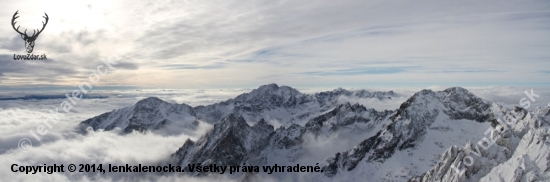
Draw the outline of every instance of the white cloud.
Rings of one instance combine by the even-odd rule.
[[[102,164],[106,170],[108,164],[119,165],[139,165],[159,165],[166,160],[173,153],[189,138],[196,140],[200,136],[213,127],[201,122],[197,130],[168,135],[152,133],[135,133],[120,135],[116,131],[102,132],[93,132],[83,135],[75,129],[77,124],[85,119],[91,114],[96,115],[114,106],[108,103],[96,102],[98,100],[82,100],[80,104],[82,112],[68,114],[58,124],[50,123],[53,127],[38,141],[30,134],[29,130],[36,131],[36,127],[43,124],[45,110],[55,106],[50,103],[61,100],[24,101],[16,101],[19,106],[26,104],[26,108],[12,107],[6,107],[7,100],[0,103],[5,108],[0,108],[0,130],[1,134],[0,139],[0,160],[8,164],[0,167],[0,173],[4,178],[19,181],[37,180],[42,181],[95,181],[99,180],[146,181],[158,178],[157,174],[137,175],[130,173],[112,173],[108,174],[88,173],[61,173],[47,174],[43,173],[32,175],[11,172],[11,164],[24,165],[62,164],[66,166],[70,164]],[[24,153],[18,147],[18,141],[24,137],[31,140],[33,147]],[[182,177],[177,174],[170,174],[159,179],[163,181]],[[97,108],[90,111],[84,109]],[[116,99],[110,99],[114,104]]]
[[[3,20],[8,21],[16,10],[20,10],[20,22],[23,28],[32,29],[41,24],[43,12],[48,12],[51,20],[37,42],[36,53],[46,53],[56,64],[44,71],[28,62],[20,66],[10,64],[0,70],[0,83],[4,86],[53,85],[74,85],[82,81],[93,67],[100,64],[99,57],[121,53],[123,57],[118,69],[102,78],[100,85],[121,85],[160,88],[200,88],[245,87],[274,82],[305,87],[316,86],[348,86],[360,84],[383,85],[388,83],[397,85],[447,83],[483,84],[518,85],[526,80],[533,82],[528,84],[542,86],[547,83],[548,67],[549,28],[548,1],[515,2],[507,1],[494,2],[472,1],[462,2],[440,1],[422,1],[393,3],[379,0],[365,1],[319,1],[313,2],[293,1],[224,1],[220,2],[198,1],[64,1],[46,2],[30,1],[0,2],[6,10],[0,14]],[[0,47],[0,54],[11,56],[23,48],[23,43],[10,26],[1,26],[0,39],[5,40]],[[21,73],[21,66],[32,70]]]

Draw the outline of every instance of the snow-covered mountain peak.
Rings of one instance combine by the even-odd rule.
[[[451,101],[464,106],[469,106],[481,104],[486,105],[488,102],[476,96],[472,93],[465,89],[460,87],[453,87],[443,90],[445,91],[439,92],[438,91],[440,99],[445,102],[451,102]]]
[[[100,115],[82,122],[80,125],[83,130],[88,127],[92,127],[95,130],[101,129],[106,130],[113,130],[116,128],[120,128],[126,134],[135,130],[140,131],[163,129],[166,125],[174,124],[182,129],[193,129],[196,125],[196,114],[192,107],[185,104],[172,104],[155,97],[150,97],[139,101],[133,106],[120,109]]]
[[[390,99],[398,95],[393,92],[372,92],[364,90],[349,91],[341,88],[331,91],[321,92],[313,94],[304,94],[293,88],[286,86],[279,86],[276,84],[264,85],[247,93],[243,93],[235,98],[219,103],[203,106],[198,106],[194,108],[199,119],[211,123],[215,123],[219,121],[230,113],[232,113],[243,116],[249,122],[256,122],[263,118],[269,121],[276,120],[282,124],[296,123],[302,125],[313,117],[339,105],[345,100],[363,98],[376,98],[380,100]]]
[[[517,107],[510,109],[503,107],[493,103],[491,110],[491,114],[498,118],[498,122],[494,122],[492,127],[488,128],[485,133],[481,132],[480,136],[485,138],[480,140],[470,141],[463,147],[453,146],[447,150],[448,155],[442,155],[437,163],[428,171],[409,180],[426,182],[445,181],[459,182],[466,181],[548,181],[550,177],[549,171],[550,167],[550,148],[548,124],[550,124],[549,119],[547,115],[548,107],[538,109],[533,112],[529,112],[523,108]]]
[[[290,97],[302,95],[299,91],[293,88],[286,86],[279,86],[273,83],[271,84],[261,86],[258,88],[251,91],[252,92],[242,94],[236,97],[235,100],[243,102],[255,100],[260,100],[271,97],[275,96],[276,97],[280,97],[285,99]]]
[[[229,115],[220,121],[219,126],[221,126],[221,128],[228,128],[232,127],[238,129],[250,128],[250,127],[242,116],[237,116],[233,114],[229,114]]]
[[[234,114],[230,114],[219,122],[215,124],[212,130],[195,142],[187,140],[181,148],[172,155],[172,161],[177,165],[187,167],[186,164],[200,163],[203,165],[215,164],[220,165],[241,165],[241,162],[249,159],[249,155],[258,155],[261,150],[267,146],[269,139],[274,131],[272,126],[261,120],[256,123],[253,127],[250,127],[242,116],[238,116]],[[203,175],[200,173],[196,173],[192,175]]]
[[[397,111],[392,117],[392,121],[401,118],[409,118],[413,115],[419,116],[428,114],[426,112],[439,112],[441,111],[448,115],[452,119],[466,119],[475,120],[480,122],[487,119],[489,110],[491,103],[476,96],[464,88],[458,87],[453,87],[441,91],[435,92],[431,90],[427,89],[422,90],[416,93],[403,103]]]
[[[178,104],[172,104],[160,99],[156,97],[148,97],[137,102],[134,106],[134,110],[136,111],[140,111],[145,112],[155,110],[157,111],[167,109],[171,107],[173,107]]]
[[[425,142],[425,137],[441,131],[459,129],[455,127],[461,127],[462,123],[467,124],[468,120],[473,120],[481,122],[487,121],[491,118],[490,110],[491,104],[475,96],[465,89],[459,87],[456,87],[436,92],[427,89],[417,92],[401,105],[399,109],[392,114],[388,119],[392,122],[375,135],[363,141],[353,148],[347,151],[335,154],[327,159],[323,167],[326,176],[331,177],[335,176],[339,172],[351,171],[361,164],[365,168],[370,168],[394,160],[398,156],[409,153],[405,155],[412,155],[411,151],[417,150],[423,147],[436,147],[437,144]],[[322,125],[319,120],[308,124]],[[346,109],[346,104],[341,107]],[[437,123],[435,127],[431,125]],[[360,163],[362,161],[367,163]]]
[[[137,102],[136,105],[142,106],[153,105],[153,106],[165,103],[168,103],[156,97],[149,97],[144,99],[143,99]]]
[[[324,172],[312,174],[312,181],[407,181],[491,181],[501,179],[530,179],[549,179],[550,150],[546,150],[550,144],[550,133],[547,128],[550,123],[550,107],[538,108],[531,112],[519,107],[508,109],[494,102],[489,102],[476,96],[462,87],[453,87],[441,91],[421,90],[402,103],[398,110],[377,111],[368,105],[362,105],[352,99],[364,98],[385,100],[397,96],[393,91],[383,92],[374,92],[363,90],[348,90],[340,88],[330,91],[313,94],[303,94],[290,87],[271,84],[265,85],[227,101],[205,106],[190,107],[184,104],[172,104],[156,98],[149,98],[139,101],[135,106],[119,109],[82,122],[97,129],[110,129],[117,127],[127,130],[157,130],[171,123],[191,123],[196,119],[214,124],[214,128],[197,140],[187,140],[172,156],[170,162],[183,167],[194,163],[225,165],[290,165],[317,162]],[[484,137],[494,141],[493,149],[480,148],[479,140]],[[468,171],[461,177],[451,168],[451,164]],[[465,167],[463,158],[471,156],[476,163]]]
[[[274,127],[273,126],[268,124],[264,119],[261,119],[261,120],[255,123],[252,127],[252,129],[256,130],[269,131],[271,132],[274,131]]]
[[[550,106],[544,106],[546,107],[538,108],[533,112],[541,116],[546,117],[550,116]]]

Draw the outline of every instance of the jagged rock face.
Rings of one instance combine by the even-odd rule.
[[[532,113],[520,108],[506,109],[497,104],[485,101],[462,88],[456,87],[437,92],[423,90],[413,95],[395,111],[377,111],[358,104],[338,104],[338,98],[344,96],[348,97],[390,99],[397,94],[390,92],[349,91],[342,89],[314,94],[303,94],[289,87],[272,84],[263,86],[250,92],[220,103],[192,108],[183,104],[179,105],[167,103],[155,98],[149,98],[139,102],[134,107],[120,109],[85,121],[81,124],[97,129],[111,129],[117,127],[127,130],[155,130],[171,123],[183,120],[191,122],[198,119],[214,123],[214,128],[205,135],[196,141],[188,140],[172,155],[171,162],[184,167],[188,164],[249,165],[294,164],[306,156],[307,136],[329,136],[343,133],[361,135],[361,141],[353,147],[346,148],[319,159],[324,171],[311,179],[322,181],[330,181],[339,180],[338,175],[357,175],[343,181],[356,181],[360,179],[376,181],[491,181],[497,180],[518,181],[548,180],[550,161],[549,143],[550,108],[544,108]],[[459,143],[462,147],[452,146],[446,152],[444,148],[456,143],[458,139],[441,137],[451,134],[458,136],[465,134],[464,130],[477,130],[471,127],[453,128],[464,125],[491,127],[488,138],[496,142],[489,150],[480,149],[476,141]],[[373,171],[392,172],[400,163],[395,161],[417,157],[422,153],[430,153],[413,160],[423,165],[408,167],[414,169],[397,177],[381,174],[365,174]],[[276,129],[265,121],[275,118],[287,124]],[[476,160],[472,166],[465,166],[463,159],[469,156]],[[441,150],[437,152],[420,149],[432,145]],[[458,175],[450,166],[465,170],[464,175]],[[483,137],[485,129],[477,134]],[[505,124],[496,119],[501,117]]]
[[[181,165],[196,163],[214,163],[218,165],[227,164],[249,164],[258,165],[279,163],[277,164],[291,163],[297,160],[304,154],[303,147],[303,136],[307,133],[314,135],[324,134],[329,136],[331,132],[337,132],[339,127],[347,126],[351,126],[356,123],[373,123],[373,125],[389,117],[391,111],[378,112],[372,109],[367,109],[359,104],[351,105],[347,103],[339,106],[333,110],[313,119],[309,121],[306,127],[295,124],[285,127],[281,127],[274,131],[272,126],[266,123],[263,119],[256,123],[251,127],[247,125],[243,117],[231,114],[215,125],[213,130],[207,133],[206,136],[195,142],[188,140],[172,157],[176,164]],[[222,151],[226,152],[231,151],[232,154],[224,154],[224,156],[234,156],[230,160],[217,155],[213,156],[211,155]],[[232,145],[221,145],[225,142],[232,142]],[[318,122],[331,124],[325,125],[318,125]]]
[[[487,136],[487,141],[491,141],[492,145],[488,146],[488,142],[481,145],[476,141],[471,141],[462,147],[453,146],[447,150],[434,167],[425,173],[412,178],[408,181],[420,181],[424,182],[447,181],[457,182],[474,181],[545,181],[550,180],[550,176],[549,172],[550,166],[550,129],[549,131],[550,118],[548,114],[550,107],[543,108],[531,113],[521,108],[507,109],[497,105],[493,105],[492,112],[497,116],[502,119],[491,131]],[[471,157],[474,161],[473,165],[468,158],[468,165],[464,164],[464,159]],[[460,174],[461,169],[465,172]]]
[[[300,92],[290,87],[286,86],[279,86],[275,84],[269,84],[271,85],[266,85],[254,90],[249,93],[245,94],[241,94],[234,99],[234,103],[239,106],[237,109],[252,112],[258,112],[265,109],[273,109],[279,107],[293,107],[297,105],[299,101],[303,102],[308,100]]]
[[[242,94],[233,99],[217,104],[205,106],[199,106],[195,108],[199,114],[199,118],[208,122],[213,123],[217,122],[220,119],[230,114],[243,115],[249,115],[249,119],[262,119],[261,112],[273,110],[280,108],[283,109],[296,107],[300,103],[304,103],[309,102],[309,97],[290,87],[284,86],[279,87],[275,84],[261,86],[257,89],[253,90],[249,93]]]
[[[368,126],[366,132],[371,131],[374,127],[382,121],[386,119],[394,111],[387,111],[378,112],[373,109],[368,109],[365,107],[356,103],[357,104],[352,105],[349,103],[339,105],[339,106],[334,109],[309,120],[305,125],[308,129],[317,133],[322,132],[321,129],[324,126],[331,131],[335,131],[344,126],[351,125],[357,123],[373,123]],[[354,130],[358,129],[357,127],[353,127]],[[361,132],[365,132],[365,131],[358,131]]]
[[[439,98],[445,106],[443,112],[449,116],[453,119],[463,119],[474,120],[480,122],[490,119],[489,108],[491,105],[463,88],[457,87],[453,87],[440,92],[438,96]]]
[[[234,114],[243,116],[247,121],[257,121],[264,118],[287,120],[290,122],[306,120],[338,105],[338,98],[342,96],[353,96],[359,98],[367,98],[390,99],[398,95],[393,92],[371,92],[363,90],[354,91],[350,91],[343,89],[337,89],[333,91],[322,92],[311,95],[302,93],[288,86],[278,86],[275,84],[268,84],[260,87],[248,93],[242,94],[233,99],[213,105],[194,107],[197,113],[199,118],[207,122],[214,123],[218,121],[229,114]]]
[[[264,141],[268,141],[271,137],[274,131],[274,127],[266,122],[262,119],[256,123],[252,127],[252,133],[249,137],[250,149],[251,153],[255,154],[259,154],[269,143],[268,143]]]
[[[387,99],[391,99],[394,97],[398,96],[397,94],[392,91],[384,92],[371,92],[364,90],[350,91],[340,88],[339,88],[332,91],[328,91],[317,93],[313,96],[321,105],[328,104],[335,102],[340,96],[352,96],[358,98],[376,98],[382,100]]]
[[[250,127],[242,117],[231,114],[215,125],[213,130],[195,142],[188,140],[185,143],[176,153],[172,155],[172,159],[176,164],[186,168],[188,164],[195,164],[200,163],[203,165],[215,164],[228,166],[233,165],[233,166],[242,165],[241,161],[247,161],[253,154],[258,155],[262,149],[266,147],[270,138],[274,131],[273,127],[262,120],[258,122],[254,126]]]
[[[490,104],[475,96],[462,88],[451,88],[437,93],[430,90],[423,90],[415,94],[404,103],[400,107],[390,118],[392,122],[387,127],[379,132],[375,135],[365,140],[352,149],[342,153],[338,153],[327,159],[324,167],[326,176],[331,177],[335,175],[339,170],[344,170],[349,171],[354,170],[360,161],[373,162],[378,162],[382,163],[393,155],[397,151],[401,151],[409,148],[413,148],[423,140],[429,127],[435,120],[438,115],[443,113],[448,114],[449,118],[456,120],[461,119],[479,120],[481,122],[490,117],[488,111]]]
[[[297,125],[292,125],[287,128],[281,127],[275,131],[274,128],[263,120],[258,121],[254,126],[250,127],[242,117],[231,114],[220,122],[214,125],[214,129],[201,138],[196,142],[189,140],[175,153],[172,155],[172,159],[176,164],[184,167],[188,164],[201,163],[204,165],[208,164],[227,165],[242,165],[243,163],[254,164],[261,164],[266,162],[267,156],[271,151],[279,149],[289,149],[295,147],[299,147],[302,141],[302,135],[307,131],[304,127]]]
[[[302,151],[304,134],[309,133],[316,135],[323,133],[337,132],[339,128],[359,123],[372,123],[372,128],[379,127],[380,131],[373,136],[365,140],[351,150],[336,154],[327,160],[327,164],[323,167],[326,176],[334,176],[339,170],[352,171],[360,161],[373,162],[382,162],[386,159],[391,157],[395,151],[414,147],[417,143],[422,141],[427,129],[439,114],[449,113],[453,114],[448,118],[457,119],[467,119],[488,118],[488,112],[484,110],[489,108],[489,104],[460,88],[453,88],[440,92],[435,92],[428,90],[424,90],[414,95],[395,112],[391,111],[378,112],[373,109],[368,109],[358,104],[352,105],[348,103],[339,105],[333,109],[309,120],[304,127],[295,124],[285,128],[281,127],[269,136],[269,141],[263,140],[266,144],[262,151],[253,158],[241,159],[240,164],[252,161],[259,163],[270,163],[270,158],[282,158],[288,162],[295,161],[303,155]],[[317,97],[330,98],[332,94],[342,94],[337,92],[320,94]],[[479,109],[484,112],[471,112]],[[245,151],[249,157],[251,152]],[[189,147],[184,146],[180,151]],[[465,99],[460,100],[461,96]]]
[[[140,101],[133,106],[112,111],[84,121],[80,124],[81,128],[91,127],[93,130],[97,130],[101,129],[106,130],[112,130],[118,127],[123,130],[123,132],[128,133],[137,130],[135,131],[157,130],[175,122],[186,124],[189,128],[193,128],[197,123],[195,122],[196,118],[196,114],[192,107],[185,104],[174,104],[168,103],[160,99],[152,97]]]
[[[323,92],[313,95],[303,94],[293,88],[286,86],[279,86],[275,84],[270,84],[262,86],[247,93],[241,94],[234,99],[230,99],[226,101],[206,106],[191,107],[185,104],[171,104],[154,97],[145,99],[140,101],[133,106],[109,112],[82,122],[81,125],[82,130],[89,126],[96,130],[101,129],[108,130],[112,130],[118,127],[127,133],[135,130],[139,131],[156,130],[175,122],[192,123],[197,124],[196,120],[200,120],[214,124],[231,114],[242,116],[248,121],[253,122],[266,118],[289,122],[304,121],[321,113],[338,106],[337,101],[340,96],[353,96],[361,98],[367,98],[390,99],[398,94],[391,92],[371,92],[363,90],[353,91],[349,91],[342,89],[337,89],[333,91]],[[189,128],[194,127],[191,124]]]

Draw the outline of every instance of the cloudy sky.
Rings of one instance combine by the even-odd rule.
[[[204,123],[197,131],[168,136],[155,133],[136,133],[124,136],[111,132],[98,132],[83,136],[74,129],[81,121],[115,109],[131,106],[143,98],[155,96],[172,103],[185,103],[193,106],[209,104],[229,99],[258,86],[273,83],[294,87],[305,93],[331,90],[338,87],[351,88],[370,88],[383,91],[394,90],[402,96],[386,102],[368,99],[341,98],[338,102],[357,102],[379,110],[396,108],[413,94],[423,88],[442,90],[451,86],[462,86],[484,99],[512,108],[525,96],[524,91],[536,86],[535,93],[540,96],[530,109],[547,105],[550,101],[550,35],[550,1],[474,0],[449,1],[433,0],[400,1],[388,0],[326,0],[304,1],[287,0],[151,1],[109,1],[105,0],[69,1],[50,1],[0,0],[0,98],[24,96],[30,94],[51,94],[64,95],[66,90],[74,90],[105,59],[111,60],[116,70],[109,70],[93,88],[94,94],[107,95],[110,99],[83,99],[74,110],[39,142],[34,140],[34,148],[26,153],[18,150],[17,145],[21,138],[33,138],[28,132],[41,124],[49,110],[59,106],[61,99],[30,100],[0,100],[0,159],[11,164],[40,165],[44,163],[72,163],[155,164],[176,151],[187,138],[196,139],[212,126]],[[14,60],[13,55],[26,54],[23,40],[13,29],[10,22],[15,11],[19,11],[18,25],[21,31],[41,28],[44,12],[49,15],[49,22],[36,41],[33,54],[39,55],[46,54],[49,60]],[[0,167],[0,176],[21,180],[67,180],[77,176],[61,174],[24,175],[11,172],[6,165]],[[107,177],[112,180],[129,178],[131,182],[143,176],[112,175]],[[78,174],[93,181],[97,180],[93,174]],[[165,181],[173,181],[169,175]]]
[[[275,83],[297,87],[366,87],[490,86],[547,87],[550,73],[550,1],[481,1],[477,0],[459,1],[437,1],[433,0],[401,1],[386,0],[348,1],[319,0],[315,1],[268,0],[178,1],[7,1],[0,1],[0,89],[11,90],[58,88],[71,88],[87,80],[88,75],[101,63],[100,59],[115,57],[114,68],[95,85],[110,88],[231,88],[254,87],[269,83]],[[20,18],[17,23],[21,30],[40,28],[44,11],[49,15],[49,23],[36,42],[33,54],[46,54],[49,60],[13,60],[13,54],[25,54],[23,41],[10,25],[11,18],[18,9]]]

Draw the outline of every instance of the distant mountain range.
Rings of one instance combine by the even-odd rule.
[[[549,179],[550,154],[548,125],[550,120],[549,107],[530,112],[521,108],[507,109],[495,103],[481,99],[463,88],[455,87],[440,91],[422,90],[413,95],[396,110],[379,111],[357,103],[342,103],[337,100],[342,97],[378,99],[382,102],[400,96],[392,91],[384,92],[372,92],[364,90],[351,91],[342,89],[306,95],[291,87],[269,84],[240,95],[233,99],[211,105],[194,107],[184,104],[172,104],[156,98],[148,98],[140,101],[133,106],[108,112],[82,122],[81,129],[106,130],[120,129],[124,133],[135,131],[153,131],[176,125],[192,131],[200,121],[214,124],[214,128],[197,140],[182,141],[182,147],[172,154],[170,163],[186,168],[188,164],[245,165],[314,165],[318,164],[324,171],[320,173],[236,174],[237,178],[245,180],[272,177],[280,180],[309,181],[497,181],[532,181]],[[495,142],[491,147],[479,149],[478,142],[485,138]],[[466,169],[462,175],[454,169]],[[323,147],[322,142],[335,142]],[[203,173],[190,173],[200,177]],[[334,148],[334,146],[344,146],[347,148]],[[276,128],[272,123],[281,123]]]

